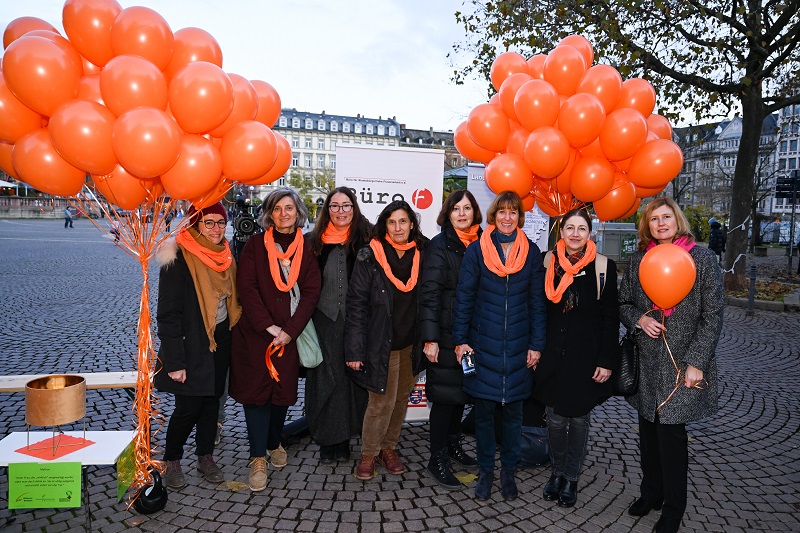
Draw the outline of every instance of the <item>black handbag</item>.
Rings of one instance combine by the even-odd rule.
[[[616,396],[629,396],[634,395],[638,391],[639,377],[639,348],[635,338],[635,332],[629,329],[620,341],[619,346],[619,364],[616,372],[613,372],[611,377],[612,385],[612,393]]]

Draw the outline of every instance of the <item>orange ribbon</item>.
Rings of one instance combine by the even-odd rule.
[[[274,353],[278,357],[282,357],[284,353],[284,345],[275,345],[274,342],[269,345],[265,354],[265,362],[269,372],[272,379],[279,382],[279,374],[277,370],[272,362],[271,357]]]

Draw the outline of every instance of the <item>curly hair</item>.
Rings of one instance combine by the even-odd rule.
[[[271,216],[274,209],[278,202],[287,196],[291,197],[295,205],[297,212],[297,218],[294,230],[305,225],[308,219],[308,210],[297,192],[290,188],[286,187],[279,187],[269,193],[264,200],[258,222],[265,231],[274,226]]]

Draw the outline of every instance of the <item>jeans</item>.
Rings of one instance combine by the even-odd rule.
[[[663,500],[662,516],[679,519],[684,515],[687,503],[688,449],[688,437],[685,424],[661,424],[657,413],[654,424],[639,416],[641,464],[642,470],[641,497],[650,502],[657,502]]]
[[[268,450],[275,450],[280,444],[288,406],[279,406],[268,403],[264,405],[247,404],[243,405],[250,447],[250,457],[265,457]]]
[[[475,428],[477,459],[480,469],[484,471],[494,471],[496,444],[494,419],[497,402],[490,400],[475,398]],[[500,460],[502,468],[516,468],[521,456],[523,400],[507,403],[502,406],[502,434]]]
[[[547,419],[548,437],[552,467],[552,474],[559,477],[563,477],[569,481],[578,481],[586,455],[591,416],[591,412],[581,417],[566,417],[555,414],[552,407],[546,407]]]
[[[377,456],[380,450],[385,449],[394,450],[398,444],[401,430],[405,418],[410,393],[416,382],[413,372],[410,354],[411,346],[398,350],[391,351],[388,368],[388,376],[385,394],[369,391],[368,405],[364,417],[362,433],[362,455],[369,456]]]

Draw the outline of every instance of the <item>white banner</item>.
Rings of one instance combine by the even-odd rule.
[[[345,144],[336,144],[336,187],[344,186],[352,189],[356,195],[362,212],[373,224],[384,207],[395,200],[403,200],[409,203],[415,211],[421,232],[430,239],[439,232],[435,221],[443,202],[444,150]]]

